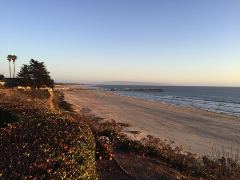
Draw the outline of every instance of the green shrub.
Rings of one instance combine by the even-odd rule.
[[[61,92],[57,92],[56,90],[55,95],[55,100],[59,108],[60,108],[66,111],[73,112],[73,108],[72,104],[71,104],[66,101],[65,100],[64,94]]]
[[[19,117],[15,115],[9,111],[5,109],[0,108],[0,128],[7,126],[7,124],[12,123],[19,121]]]
[[[1,149],[0,158],[0,179],[32,179],[36,178],[43,179],[60,179],[64,178],[75,179],[96,179],[95,144],[93,136],[89,128],[86,124],[79,122],[70,120],[66,117],[60,114],[55,114],[43,108],[36,107],[32,104],[20,104],[16,102],[14,103],[8,103],[4,104],[0,103],[0,107],[5,107],[10,112],[14,112],[21,120],[0,130],[0,145]]]

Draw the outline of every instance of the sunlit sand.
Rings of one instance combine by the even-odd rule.
[[[239,137],[240,127],[240,118],[216,113],[209,112],[202,110],[177,106],[173,105],[127,97],[119,96],[110,92],[94,90],[79,90],[65,91],[65,96],[66,100],[75,105],[79,111],[83,108],[87,108],[91,109],[93,114],[97,116],[102,117],[108,120],[114,119],[119,122],[129,123],[131,126],[131,130],[141,131],[141,133],[134,136],[138,139],[146,135],[152,135],[164,139],[175,141],[176,145],[183,146],[183,149],[201,155],[209,155],[217,149],[222,153],[223,150],[225,153],[236,154],[240,143]]]

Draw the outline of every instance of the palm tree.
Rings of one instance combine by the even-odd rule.
[[[9,62],[9,73],[11,79],[11,65],[12,55],[8,55],[7,58],[7,59]]]
[[[15,78],[15,61],[17,60],[17,56],[16,55],[12,55],[12,59],[14,66],[13,78]]]

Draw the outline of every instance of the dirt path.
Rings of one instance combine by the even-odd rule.
[[[115,160],[102,160],[97,162],[97,169],[99,176],[100,179],[105,180],[134,180],[134,178],[133,178],[124,172],[118,165]]]
[[[104,180],[108,179],[121,180],[133,180],[137,179],[146,180],[150,179],[153,180],[174,180],[178,178],[176,177],[181,177],[181,173],[173,169],[166,164],[158,161],[154,159],[147,157],[140,156],[133,153],[115,153],[114,155],[114,159],[112,160],[102,160],[97,162],[97,168],[100,178]]]
[[[50,106],[50,109],[55,112],[57,111],[54,105],[54,95],[53,91],[49,91],[50,96],[48,101]]]
[[[233,117],[215,113],[213,113],[197,109],[181,107],[172,105],[126,97],[119,96],[112,93],[94,90],[75,90],[71,91],[65,91],[65,99],[76,106],[79,111],[82,108],[89,108],[97,116],[109,119],[113,119],[119,122],[127,123],[132,125],[131,130],[136,130],[142,132],[135,137],[139,138],[149,134],[160,138],[175,141],[177,145],[182,145],[185,150],[202,155],[209,155],[211,152],[213,147],[222,151],[222,147],[225,153],[236,154],[239,147],[240,149],[240,118]]]
[[[173,180],[178,179],[175,177],[181,177],[181,173],[173,169],[168,165],[166,164],[151,158],[147,157],[140,156],[133,153],[118,153],[114,155],[116,161],[119,165],[123,169],[134,179],[149,180],[147,179],[156,180],[160,180],[158,179],[165,180]]]

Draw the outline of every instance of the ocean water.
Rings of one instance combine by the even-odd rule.
[[[192,107],[198,108],[210,111],[222,113],[240,117],[240,88],[238,87],[189,87],[183,86],[152,86],[120,85],[101,85],[100,88],[107,90],[112,90],[116,93],[120,95],[134,97],[151,100],[183,106]]]

